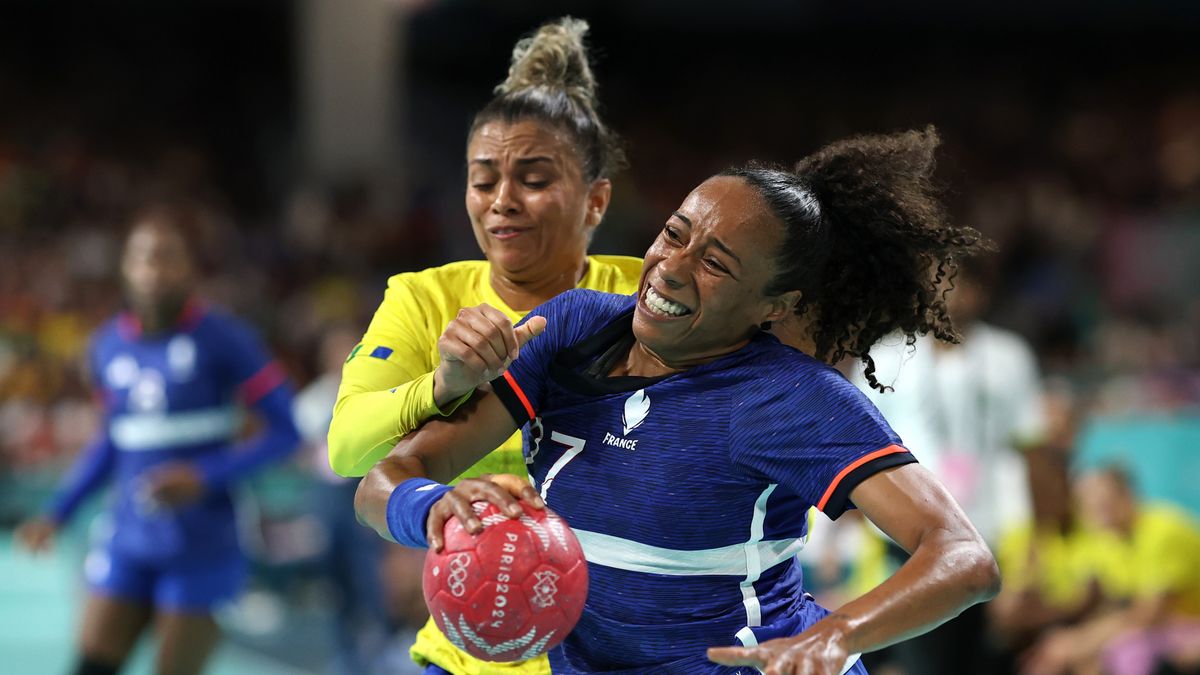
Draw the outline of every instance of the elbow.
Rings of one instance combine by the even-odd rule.
[[[975,545],[975,550],[968,558],[966,574],[966,585],[969,590],[974,602],[987,602],[999,594],[1002,584],[1001,574],[996,559],[986,544],[980,540]]]
[[[328,450],[328,460],[330,468],[338,475],[342,477],[349,478],[355,477],[352,472],[353,467],[351,463],[345,459],[343,455],[334,450],[334,446],[330,444]]]
[[[338,475],[344,477],[356,477],[354,459],[345,441],[345,434],[341,433],[341,426],[336,415],[335,415],[330,425],[327,437],[327,451],[330,468]],[[362,476],[361,472],[356,475]]]
[[[384,499],[382,508],[379,500],[380,492],[378,469],[373,469],[359,480],[355,493],[353,502],[357,521],[361,524],[376,530],[381,535],[385,536],[386,522],[386,496]],[[382,523],[385,529],[379,528]],[[384,492],[390,495],[390,490]]]
[[[383,466],[377,466],[366,473],[358,483],[353,501],[357,522],[374,530],[385,539],[392,540],[387,523],[387,505],[396,483],[389,481],[386,470]]]
[[[359,480],[354,497],[354,506],[356,517],[359,523],[366,525],[368,524],[366,516],[366,509],[369,498],[369,488],[366,486],[371,477],[368,475]]]

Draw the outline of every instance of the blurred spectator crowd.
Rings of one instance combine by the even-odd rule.
[[[604,91],[615,126],[626,138],[634,165],[615,181],[613,206],[592,250],[637,255],[694,183],[726,164],[754,157],[787,161],[825,141],[852,133],[936,123],[944,137],[943,170],[951,213],[996,240],[1000,250],[989,263],[989,322],[1017,332],[1031,344],[1043,376],[1045,436],[1031,457],[1033,524],[1013,523],[1000,556],[1010,589],[991,615],[994,641],[1019,654],[1029,673],[1071,672],[1063,630],[1104,615],[1100,607],[1129,604],[1134,595],[1122,581],[1070,584],[1053,574],[1083,580],[1089,567],[1054,567],[1053,556],[1094,513],[1077,511],[1122,485],[1071,486],[1074,474],[1119,464],[1140,500],[1168,502],[1195,518],[1200,511],[1194,441],[1200,438],[1200,195],[1200,93],[1183,85],[1150,86],[1133,76],[1073,87],[1048,103],[1016,79],[959,80],[881,85],[867,102],[843,86],[841,104],[806,110],[802,99],[756,82],[730,87],[739,111],[755,111],[756,120],[678,114],[678,107],[632,105],[630,84],[617,81]],[[119,254],[129,214],[149,201],[168,201],[182,208],[197,232],[204,299],[226,307],[259,327],[300,388],[336,372],[337,357],[322,353],[326,336],[360,334],[382,296],[387,275],[477,255],[461,205],[461,141],[443,148],[439,138],[465,134],[465,121],[430,140],[413,130],[406,150],[425,164],[406,167],[399,200],[362,184],[312,186],[299,179],[247,207],[228,193],[220,158],[185,133],[140,138],[134,128],[120,145],[69,126],[51,135],[0,123],[0,491],[33,475],[58,475],[92,432],[97,421],[79,363],[91,331],[120,307]],[[412,107],[411,129],[448,127],[433,104]],[[322,447],[317,432],[298,473],[322,481]],[[0,500],[0,524],[10,525],[39,505]],[[861,566],[865,545],[853,544],[839,560],[846,568]],[[407,624],[421,618],[412,587],[393,593],[418,608]],[[780,136],[801,108],[806,115],[794,134]],[[1026,621],[1035,605],[1045,610],[1042,622]],[[821,573],[831,590],[841,573]],[[413,611],[410,606],[389,611],[394,618]],[[414,97],[433,96],[417,82]]]

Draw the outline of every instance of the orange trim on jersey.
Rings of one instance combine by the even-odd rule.
[[[823,512],[829,500],[832,496],[843,479],[854,470],[867,463],[877,458],[892,454],[903,452],[907,452],[907,448],[894,444],[870,453],[859,458],[841,470],[836,476],[828,487],[816,507]]]
[[[527,397],[509,371],[503,373],[504,380],[506,380],[524,407],[525,410],[531,420],[535,419],[536,415]]]

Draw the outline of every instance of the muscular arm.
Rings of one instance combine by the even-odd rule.
[[[845,605],[795,638],[776,639],[753,648],[726,648],[710,650],[710,658],[729,665],[767,666],[767,673],[838,673],[849,655],[876,650],[928,631],[950,619],[969,606],[993,597],[999,590],[999,572],[992,554],[946,489],[921,465],[909,464],[880,472],[860,483],[851,494],[851,498],[865,516],[912,554],[909,560],[883,584]]]
[[[866,480],[851,493],[851,498],[865,516],[912,555],[891,578],[863,596],[846,604],[826,619],[847,635],[847,647],[851,653],[873,651],[925,632],[949,620],[971,605],[990,599],[1000,590],[1000,575],[993,556],[973,526],[942,484],[920,465],[912,464],[879,473]]]
[[[389,499],[396,486],[410,478],[424,477],[444,483],[455,478],[510,436],[518,428],[512,417],[499,398],[484,384],[475,394],[449,418],[432,420],[404,438],[381,460],[370,469],[360,483],[355,496],[355,506],[360,522],[374,529],[383,537],[391,539],[387,521],[387,507]]]

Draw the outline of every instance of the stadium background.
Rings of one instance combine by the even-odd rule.
[[[121,303],[116,266],[126,212],[150,198],[181,199],[202,228],[203,296],[246,317],[261,330],[301,387],[319,374],[321,337],[338,328],[365,326],[391,274],[479,255],[462,209],[462,153],[469,117],[503,76],[512,41],[545,19],[567,13],[590,19],[601,101],[628,146],[632,167],[615,179],[614,202],[591,250],[638,255],[691,186],[730,163],[751,157],[787,161],[842,135],[936,124],[944,137],[940,169],[953,215],[1000,242],[991,319],[1032,341],[1051,391],[1071,394],[1075,461],[1085,463],[1118,454],[1133,466],[1148,496],[1175,500],[1200,514],[1200,415],[1200,40],[1200,9],[1190,3],[911,3],[883,8],[870,3],[520,2],[351,0],[79,3],[10,1],[0,6],[0,626],[0,660],[6,672],[61,672],[69,662],[88,518],[80,519],[52,558],[35,560],[12,549],[10,528],[39,507],[96,422],[77,365],[89,332]],[[311,565],[315,536],[305,491],[319,478],[312,447],[292,463],[253,481],[256,579],[249,599],[226,619],[232,633],[213,672],[321,672],[328,653],[329,594]],[[422,610],[410,587],[398,582],[388,590],[392,613],[416,623]]]

